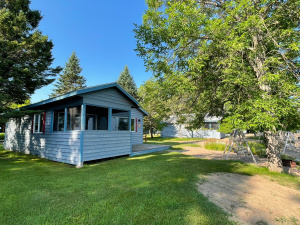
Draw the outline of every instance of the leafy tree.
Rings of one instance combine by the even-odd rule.
[[[122,88],[130,94],[133,98],[138,99],[137,88],[137,87],[132,76],[131,75],[127,65],[126,65],[123,70],[120,74],[118,79],[117,82]]]
[[[82,70],[79,63],[80,62],[75,52],[73,51],[70,58],[68,60],[57,82],[54,86],[57,88],[53,90],[55,92],[50,95],[50,97],[53,97],[64,94],[68,92],[84,88],[86,87],[85,82],[86,84],[86,80],[83,76],[79,76]]]
[[[53,81],[52,77],[61,71],[59,67],[53,68],[51,66],[53,59],[51,51],[53,47],[53,43],[37,29],[42,17],[38,10],[32,10],[29,8],[30,0],[16,0],[14,1],[0,0],[0,110],[2,123],[14,113],[10,107],[13,104],[23,104],[35,90],[49,84]]]
[[[163,77],[182,75],[186,80],[183,84],[191,83],[194,88],[190,101],[194,102],[194,109],[199,109],[200,113],[196,113],[196,121],[202,121],[205,110],[212,115],[224,117],[223,124],[234,128],[264,131],[267,142],[267,152],[270,171],[282,171],[277,134],[279,130],[290,130],[296,128],[299,123],[299,101],[299,87],[295,84],[299,83],[300,35],[300,1],[294,0],[184,0],[161,1],[147,0],[148,8],[143,18],[143,24],[136,27],[137,51],[144,61],[148,69],[153,71],[156,76]]]
[[[153,137],[153,133],[158,130],[162,130],[164,126],[163,120],[166,116],[166,112],[164,109],[163,101],[160,98],[161,89],[157,82],[153,79],[148,80],[142,84],[138,90],[138,94],[140,98],[140,103],[143,109],[144,109],[148,112],[148,116],[144,117],[144,130],[146,131],[150,131],[151,137],[152,139]]]
[[[144,119],[144,127],[148,130],[150,130],[151,136],[153,138],[153,130],[162,130],[166,125],[166,121],[171,118],[175,120],[177,125],[179,125],[181,138],[181,125],[188,123],[189,116],[191,112],[191,108],[186,103],[190,92],[187,88],[188,84],[186,85],[181,85],[182,77],[178,76],[168,77],[163,80],[153,78],[147,81],[139,88],[139,92],[140,102],[142,106],[150,115]]]

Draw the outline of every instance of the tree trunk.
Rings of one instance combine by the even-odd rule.
[[[150,130],[151,138],[153,138],[153,127],[151,127]]]
[[[182,139],[182,135],[181,124],[179,126],[180,139]]]
[[[265,131],[264,134],[267,146],[266,152],[267,150],[268,167],[270,171],[279,172],[283,172],[283,167],[281,159],[280,151],[279,146],[279,141],[277,136],[274,132],[270,131]]]

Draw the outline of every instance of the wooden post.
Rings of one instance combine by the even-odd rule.
[[[288,132],[287,132],[285,146],[284,147],[283,154],[285,154],[285,152],[288,142],[290,133]]]
[[[111,131],[112,129],[112,108],[108,108],[108,131]]]
[[[256,160],[251,150],[249,145],[248,144],[248,143],[245,138],[245,136],[242,132],[242,136],[247,146],[248,153],[249,151],[255,164],[257,164]]]
[[[85,125],[86,121],[86,105],[84,102],[81,106],[81,131],[84,131],[86,126],[86,123]]]
[[[65,108],[64,113],[64,132],[66,132],[67,128],[67,114],[68,110],[67,112],[68,108]]]
[[[147,142],[147,135],[145,133],[145,142]]]

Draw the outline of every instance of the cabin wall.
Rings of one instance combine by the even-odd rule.
[[[131,136],[130,131],[104,131],[84,131],[83,142],[83,161],[87,161],[100,159],[118,156],[131,154]]]
[[[88,105],[93,105],[110,108],[109,107],[116,109],[129,110],[130,110],[133,105],[133,103],[126,97],[116,89],[114,88],[108,88],[110,89],[101,90],[79,95],[83,97],[83,102],[87,104]]]
[[[143,144],[143,115],[141,111],[135,108],[132,108],[131,113],[131,119],[137,119],[137,126],[135,131],[131,132],[132,138],[132,145],[133,145]]]
[[[50,160],[76,165],[79,163],[80,149],[80,131],[56,132],[50,133],[51,114],[50,110],[46,112],[45,134],[35,133],[31,133],[32,127],[32,117],[27,116],[20,119],[10,119],[6,126],[6,133],[5,137],[4,148],[7,150],[15,151],[39,156]]]
[[[181,131],[182,137],[187,138],[212,138],[221,139],[225,137],[225,134],[217,131],[218,130],[195,130],[191,131],[186,129],[185,126],[186,125],[181,125]],[[180,137],[180,125],[168,125],[168,126],[164,128],[161,132],[161,137]]]

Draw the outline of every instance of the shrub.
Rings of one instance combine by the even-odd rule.
[[[4,140],[5,133],[0,133],[0,140]]]
[[[267,157],[266,151],[266,147],[265,144],[261,143],[253,142],[248,142],[250,148],[253,154],[257,155],[261,157]]]
[[[211,150],[224,151],[226,146],[226,144],[221,142],[211,141],[209,140],[205,142],[204,147],[209,150]]]

